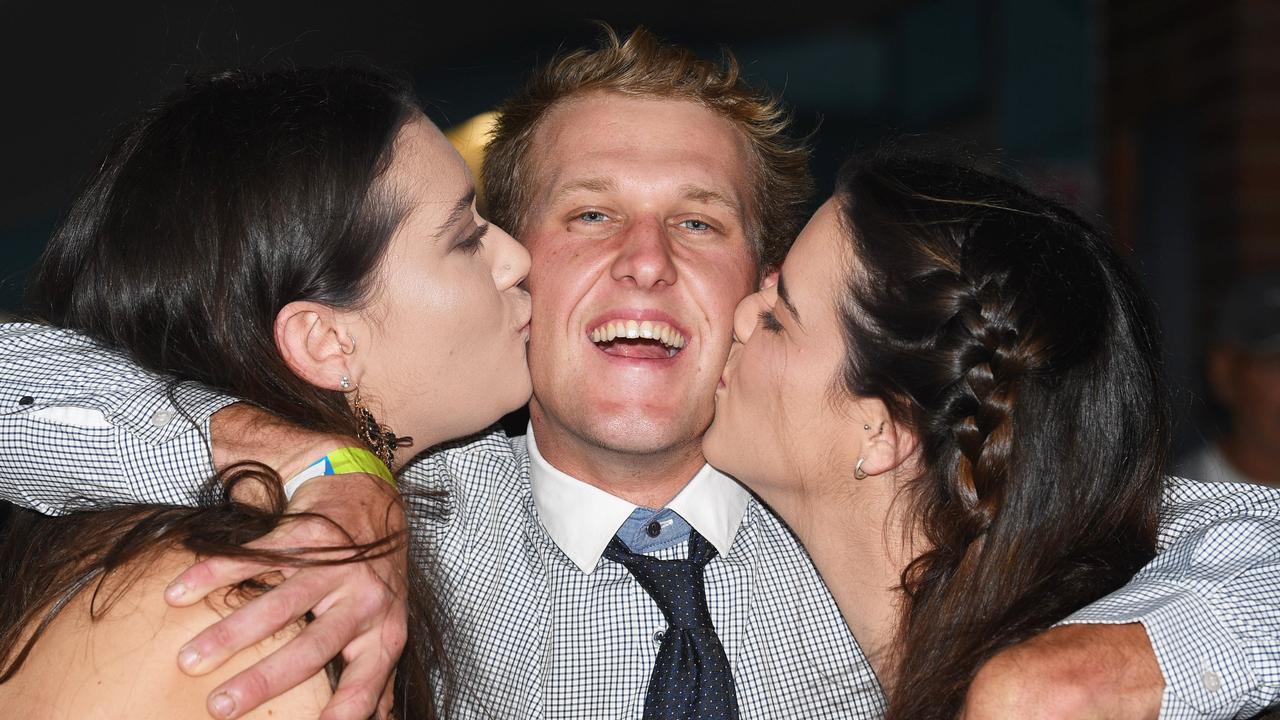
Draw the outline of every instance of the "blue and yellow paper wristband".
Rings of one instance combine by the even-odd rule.
[[[286,498],[290,499],[300,486],[307,481],[316,477],[359,472],[374,475],[383,479],[394,489],[398,489],[395,479],[385,464],[369,451],[363,448],[349,447],[335,450],[311,464],[284,484],[283,488]]]

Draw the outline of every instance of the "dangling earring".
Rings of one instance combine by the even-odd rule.
[[[388,468],[392,467],[396,448],[410,445],[413,441],[412,437],[399,437],[387,426],[379,423],[364,403],[357,387],[352,401],[356,424],[356,434]]]
[[[855,466],[855,471],[854,475],[855,479],[860,480],[866,479],[869,476],[862,469],[864,458],[860,457],[857,462]]]

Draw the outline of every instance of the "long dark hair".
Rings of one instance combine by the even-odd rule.
[[[379,263],[406,209],[382,183],[399,129],[421,114],[407,82],[374,69],[328,67],[259,72],[232,70],[201,75],[121,130],[44,253],[28,298],[33,312],[54,325],[74,329],[128,354],[142,368],[180,381],[196,381],[251,402],[299,426],[350,436],[356,422],[344,394],[311,386],[289,370],[275,347],[273,329],[276,312],[291,301],[308,300],[339,308],[359,308],[369,296]],[[289,520],[277,495],[265,510],[231,503],[228,480],[244,478],[243,469],[211,479],[198,509],[147,505],[95,509],[55,519],[17,510],[4,537],[0,644],[5,678],[15,672],[52,616],[91,581],[99,582],[151,551],[180,545],[200,554],[253,555],[264,561],[303,565],[313,563],[302,554],[249,552],[239,546]],[[437,603],[417,561],[411,564],[409,640],[397,671],[397,709],[401,717],[433,717],[444,704],[429,679],[446,676]],[[408,541],[403,532],[367,545],[352,545],[344,563],[391,551]],[[279,485],[272,471],[261,466],[249,474]],[[37,633],[19,649],[21,633],[34,628]],[[24,558],[35,542],[40,556]],[[250,583],[243,592],[262,590]]]
[[[407,85],[392,76],[366,69],[329,67],[268,72],[222,71],[201,76],[123,128],[41,258],[28,298],[32,311],[52,324],[76,330],[128,353],[143,368],[222,390],[264,407],[299,426],[346,434],[354,423],[345,394],[315,387],[290,371],[274,345],[275,314],[290,301],[308,300],[339,308],[356,308],[367,298],[377,265],[406,209],[378,181],[390,164],[393,142],[400,128],[420,113]]]
[[[79,510],[61,517],[48,517],[30,509],[13,507],[0,530],[0,684],[14,677],[43,634],[66,605],[83,592],[91,592],[90,619],[106,617],[115,603],[147,568],[149,557],[180,547],[202,556],[233,556],[281,566],[302,567],[369,561],[398,551],[406,540],[403,533],[387,535],[365,544],[354,542],[334,548],[299,548],[273,551],[243,547],[285,523],[308,518],[331,523],[324,515],[285,512],[285,498],[278,476],[270,468],[252,462],[231,466],[211,479],[201,490],[194,507],[147,504],[113,506]],[[434,590],[421,570],[412,564],[408,573],[407,613],[409,625],[406,645],[396,669],[394,711],[398,718],[436,718],[437,708],[448,708],[448,696],[437,692],[433,683],[448,676]],[[271,588],[253,578],[223,592],[219,599],[233,607]],[[241,484],[257,484],[260,500],[251,505],[231,499]],[[344,665],[340,656],[327,663],[326,670],[331,686],[336,686]],[[319,557],[321,550],[337,550],[337,556]]]
[[[852,251],[845,301],[840,309],[847,353],[840,381],[854,396],[877,397],[920,439],[922,472],[906,486],[900,501],[907,502],[929,547],[901,575],[905,599],[893,662],[897,678],[890,691],[889,719],[954,718],[976,669],[997,650],[1029,637],[1123,584],[1154,555],[1158,508],[1168,436],[1168,415],[1154,312],[1138,282],[1100,233],[1070,211],[1003,178],[956,163],[890,151],[852,160],[839,175],[836,193]]]

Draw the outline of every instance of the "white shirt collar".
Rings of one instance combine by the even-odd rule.
[[[637,506],[556,469],[539,453],[531,423],[526,436],[532,494],[539,518],[558,547],[585,573],[593,572],[610,540]],[[735,481],[705,464],[666,507],[677,513],[713,545],[723,557],[728,554],[750,500],[750,494]]]

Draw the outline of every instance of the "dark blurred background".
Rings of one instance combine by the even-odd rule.
[[[37,3],[0,0],[0,54],[7,77],[2,90],[4,192],[0,194],[0,313],[19,311],[25,276],[99,154],[111,129],[180,84],[186,72],[218,65],[324,64],[360,57],[414,76],[434,120],[446,129],[490,109],[517,85],[532,65],[599,35],[589,19],[602,19],[625,31],[639,23],[710,56],[726,45],[734,51],[751,77],[780,93],[795,111],[801,132],[817,129],[814,167],[824,194],[842,157],[888,134],[939,133],[982,154],[997,156],[1034,183],[1111,228],[1117,244],[1142,274],[1161,309],[1179,417],[1178,447],[1185,450],[1214,429],[1215,415],[1200,370],[1214,302],[1246,272],[1280,269],[1280,207],[1270,199],[1280,186],[1280,4],[1270,0],[926,0],[850,0],[822,12],[802,3],[652,2],[624,11],[576,1],[512,10],[461,3],[285,3],[204,0],[187,3]]]

